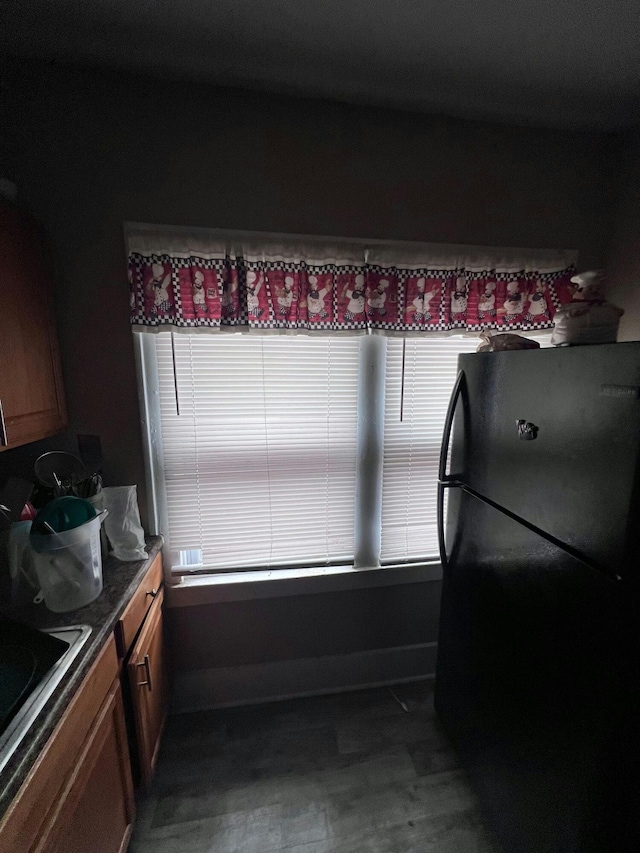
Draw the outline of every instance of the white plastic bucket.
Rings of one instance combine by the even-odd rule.
[[[31,533],[30,539],[34,554],[35,567],[46,606],[53,612],[64,612],[81,608],[96,599],[100,594],[103,587],[101,550],[100,545],[100,527],[107,511],[103,511],[87,522],[71,530],[53,534],[41,534]]]

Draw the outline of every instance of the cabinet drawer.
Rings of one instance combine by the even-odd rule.
[[[125,657],[133,642],[147,613],[159,591],[163,581],[162,555],[158,553],[153,561],[148,571],[121,617],[116,627],[116,638],[118,653],[121,658]]]

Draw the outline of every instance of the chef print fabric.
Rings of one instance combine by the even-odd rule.
[[[221,327],[230,326],[280,330],[358,331],[375,330],[404,333],[457,330],[478,331],[484,329],[532,330],[551,327],[556,310],[574,298],[570,280],[575,271],[573,265],[554,272],[414,268],[338,262],[308,263],[298,256],[283,261],[267,261],[230,254],[218,257],[207,257],[133,253],[129,257],[130,298],[132,325],[140,327]]]

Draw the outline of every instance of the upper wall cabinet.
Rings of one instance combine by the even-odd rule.
[[[35,220],[11,205],[0,201],[0,451],[28,443],[61,432],[67,424],[60,360],[54,314],[51,276],[48,268],[41,229]]]

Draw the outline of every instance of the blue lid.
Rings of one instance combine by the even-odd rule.
[[[96,511],[93,505],[84,499],[70,496],[65,496],[53,500],[39,511],[32,525],[32,532],[45,535],[52,533],[44,524],[50,525],[54,532],[61,532],[73,529],[82,525],[96,516]]]

